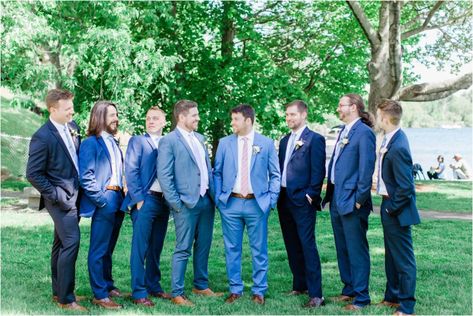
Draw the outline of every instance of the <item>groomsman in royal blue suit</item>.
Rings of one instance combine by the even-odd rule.
[[[193,294],[208,296],[220,296],[224,294],[214,292],[209,288],[208,271],[208,259],[212,241],[215,210],[213,199],[214,195],[214,187],[211,173],[212,169],[207,149],[204,143],[204,136],[196,132],[200,118],[197,105],[194,101],[186,100],[180,100],[174,106],[174,117],[177,123],[176,128],[161,139],[158,151],[158,180],[167,201],[172,208],[176,235],[176,243],[172,261],[172,302],[177,305],[190,306],[194,305],[186,296],[184,292],[184,280],[188,260],[194,247],[193,265],[194,269]]]
[[[369,287],[370,261],[369,250],[367,238],[368,222],[368,216],[372,210],[371,187],[376,157],[375,148],[375,136],[372,130],[373,122],[369,113],[365,112],[362,98],[355,94],[347,94],[340,99],[337,110],[340,118],[345,124],[339,135],[328,169],[327,192],[323,202],[323,207],[328,201],[330,205],[330,212],[335,241],[340,276],[344,285],[341,295],[333,299],[337,301],[352,302],[345,306],[345,310],[358,310],[370,304]]]
[[[414,314],[416,278],[416,263],[411,232],[411,225],[420,224],[420,219],[416,204],[415,187],[412,170],[412,159],[408,139],[400,127],[400,122],[402,115],[402,107],[397,101],[385,100],[377,108],[377,114],[378,126],[384,131],[384,135],[378,158],[378,176],[377,193],[382,196],[382,202],[380,210],[384,236],[385,252],[385,269],[387,280],[384,298],[380,305],[396,307],[395,315],[405,315]]]
[[[65,90],[53,89],[48,92],[46,99],[47,108],[50,113],[49,119],[32,137],[29,149],[29,157],[27,165],[27,178],[30,182],[41,194],[39,210],[45,206],[54,222],[54,239],[51,254],[51,269],[53,301],[57,302],[59,307],[69,310],[78,311],[87,311],[87,309],[76,303],[82,298],[74,294],[75,280],[75,268],[80,242],[79,220],[77,207],[79,192],[78,163],[78,149],[80,144],[79,129],[76,123],[71,120],[74,113],[73,102],[74,94]]]
[[[276,151],[272,140],[255,132],[253,128],[255,113],[251,106],[242,104],[231,110],[231,124],[234,134],[221,139],[216,153],[214,174],[217,205],[221,214],[227,271],[229,282],[230,295],[226,299],[226,303],[231,303],[240,298],[243,292],[243,283],[241,273],[242,239],[245,225],[247,228],[252,257],[253,277],[252,300],[258,304],[265,304],[264,296],[268,287],[267,281],[268,263],[267,237],[268,221],[270,209],[275,207],[280,189],[280,174]]]
[[[286,105],[286,123],[292,131],[281,140],[279,148],[279,163],[282,174],[281,181],[281,191],[278,202],[278,211],[280,223],[293,279],[291,295],[309,294],[309,301],[303,306],[308,307],[319,307],[324,304],[322,293],[321,265],[315,239],[316,212],[321,210],[320,204],[321,200],[320,196],[325,173],[325,138],[319,134],[312,131],[306,126],[307,112],[307,106],[302,100],[297,100]]]
[[[167,229],[169,217],[169,208],[165,200],[157,178],[157,159],[159,143],[162,136],[162,131],[166,123],[165,113],[158,106],[153,106],[146,113],[146,134],[141,136],[134,136],[129,140],[125,161],[125,174],[128,190],[121,209],[125,211],[130,210],[133,224],[133,232],[130,262],[131,272],[132,300],[136,304],[149,307],[155,306],[147,295],[170,300],[170,295],[164,292],[161,285],[160,257]]]
[[[112,255],[117,241],[124,216],[124,212],[120,210],[123,200],[123,160],[121,151],[114,137],[118,130],[118,117],[116,105],[109,101],[99,101],[93,106],[90,116],[88,131],[88,137],[83,143],[80,149],[79,159],[80,181],[85,194],[81,197],[80,214],[84,217],[92,217],[88,263],[89,276],[94,298],[92,303],[107,309],[118,309],[123,307],[115,302],[109,297],[115,297],[123,295],[115,286],[112,276]]]

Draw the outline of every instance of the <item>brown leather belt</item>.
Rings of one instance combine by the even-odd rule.
[[[161,198],[165,197],[163,195],[163,192],[161,192],[149,190],[148,193],[148,194]]]
[[[233,193],[232,191],[231,196],[234,197],[244,199],[254,199],[255,197],[255,195],[253,194],[249,194],[245,196],[241,194],[237,193]]]
[[[389,200],[391,198],[387,195],[380,195],[382,196],[382,200],[385,201],[385,200]]]
[[[121,191],[122,190],[120,186],[118,186],[108,185],[107,187],[106,185],[106,190],[119,191]]]

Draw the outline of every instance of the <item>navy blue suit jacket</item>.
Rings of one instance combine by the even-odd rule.
[[[112,171],[111,158],[106,145],[102,137],[90,136],[84,140],[80,148],[79,155],[79,163],[80,183],[84,193],[81,198],[80,211],[81,216],[86,217],[92,217],[96,209],[103,207],[107,204],[107,199],[105,195],[106,187],[108,185],[112,175]]]
[[[125,175],[128,191],[126,195],[121,209],[124,210],[130,209],[139,202],[144,200],[148,191],[157,177],[157,164],[158,150],[156,147],[154,142],[148,133],[144,135],[131,137],[128,145],[125,160]]]
[[[38,129],[32,137],[29,148],[29,156],[26,174],[28,181],[40,192],[41,196],[39,209],[44,208],[44,198],[56,204],[63,210],[70,210],[78,202],[79,186],[78,174],[66,145],[62,139],[59,132],[49,119],[43,126]],[[77,124],[73,121],[68,124],[69,129],[74,132],[72,138],[77,152],[80,145],[79,128]]]
[[[386,148],[387,150],[383,156],[382,165],[382,178],[385,184],[390,199],[385,204],[387,208],[380,211],[385,212],[387,210],[390,215],[397,217],[401,226],[405,226],[414,225],[420,223],[420,219],[416,204],[415,187],[412,169],[413,164],[407,137],[403,131],[400,130],[394,134]]]
[[[375,150],[376,142],[375,136],[371,128],[365,124],[360,119],[353,125],[348,134],[348,142],[340,151],[336,163],[333,162],[334,158],[334,153],[329,163],[328,174],[327,192],[323,202],[323,206],[332,200],[332,196],[336,198],[337,209],[340,215],[344,215],[354,211],[356,202],[360,204],[362,209],[367,209],[372,210],[371,190],[372,182],[372,177],[374,170],[376,158],[376,154]],[[331,173],[331,168],[335,168],[335,186],[332,184]],[[338,136],[342,135],[342,130]]]
[[[320,204],[321,200],[320,196],[323,182],[325,175],[325,162],[326,158],[325,147],[325,138],[319,134],[312,131],[306,127],[302,133],[299,140],[303,142],[302,146],[295,148],[287,165],[286,184],[287,195],[291,200],[294,205],[303,207],[307,202],[306,194],[310,196],[312,200],[312,207],[316,210],[321,210]],[[281,175],[284,170],[284,162],[289,139],[291,134],[288,134],[281,140],[279,148],[279,160]]]

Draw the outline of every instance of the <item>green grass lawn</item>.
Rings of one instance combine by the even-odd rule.
[[[424,220],[422,224],[412,228],[418,269],[417,298],[416,314],[472,314],[472,225],[469,221]],[[283,294],[291,289],[292,280],[276,212],[270,215],[269,238],[269,288],[266,306],[257,306],[250,301],[251,267],[249,248],[245,237],[243,260],[243,275],[245,282],[245,295],[240,301],[232,305],[223,304],[223,298],[202,298],[191,294],[192,280],[192,263],[189,262],[186,278],[186,290],[191,300],[197,304],[194,308],[180,308],[167,301],[155,300],[157,305],[150,309],[138,308],[127,299],[119,299],[125,306],[125,310],[108,312],[94,306],[88,301],[83,304],[94,314],[305,314],[349,314],[341,309],[343,305],[331,302],[319,309],[306,310],[300,307],[306,301],[306,297],[290,297]],[[31,214],[16,214],[18,226],[3,227],[1,233],[2,278],[1,307],[2,313],[39,314],[64,314],[51,301],[49,255],[52,238],[53,225],[31,226]],[[329,215],[326,211],[318,214],[317,241],[322,263],[323,289],[326,298],[340,294],[341,288]],[[369,238],[371,258],[370,292],[373,303],[381,301],[385,285],[383,235],[379,217],[373,214],[370,218]],[[124,222],[114,257],[114,276],[118,287],[124,291],[130,291],[129,259],[131,240],[131,222],[128,215]],[[228,292],[220,218],[216,216],[213,245],[210,256],[209,270],[211,286],[214,290]],[[86,261],[90,231],[90,220],[82,220],[81,225],[82,242],[77,265],[76,293],[92,297],[88,278]],[[171,221],[162,256],[162,284],[165,290],[170,291],[170,265],[174,241],[174,228]],[[363,314],[392,314],[393,309],[371,306],[363,310]]]
[[[472,181],[416,181],[416,189],[417,207],[421,210],[427,211],[430,210],[463,213],[472,213]],[[381,203],[381,198],[377,195],[373,193],[373,203],[379,207]]]

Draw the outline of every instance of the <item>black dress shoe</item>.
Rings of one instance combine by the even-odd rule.
[[[325,302],[323,298],[315,297],[311,298],[310,297],[307,303],[303,305],[303,307],[308,308],[314,308],[322,306],[326,305],[325,304]]]

